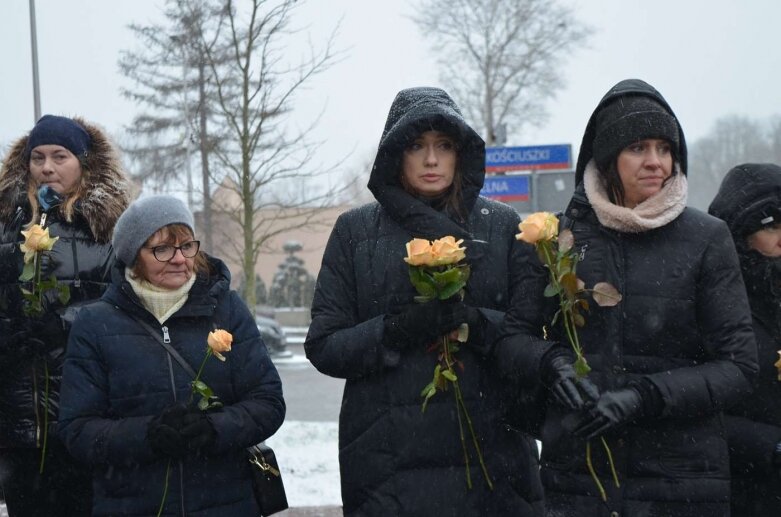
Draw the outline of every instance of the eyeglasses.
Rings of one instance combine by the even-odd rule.
[[[194,258],[199,251],[200,241],[194,240],[192,241],[186,242],[179,246],[167,245],[167,244],[151,247],[146,247],[146,249],[150,249],[156,259],[161,262],[167,262],[173,259],[177,250],[181,251],[184,258]]]

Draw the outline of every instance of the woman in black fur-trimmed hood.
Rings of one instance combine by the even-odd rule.
[[[543,513],[535,443],[527,434],[513,427],[505,417],[510,412],[507,389],[498,376],[493,346],[512,292],[523,291],[518,285],[525,281],[532,250],[513,239],[520,218],[510,207],[478,196],[484,180],[484,142],[464,120],[452,99],[438,88],[413,88],[399,91],[391,107],[368,184],[377,201],[342,214],[336,222],[325,251],[312,306],[312,319],[305,345],[308,359],[323,373],[346,380],[340,416],[339,441],[342,497],[345,515],[537,516]],[[437,239],[447,235],[463,240],[471,272],[463,301],[413,303],[415,293],[405,261],[405,244],[413,238]],[[464,368],[458,379],[495,488],[492,492],[487,486],[467,434],[473,489],[467,488],[465,467],[453,392],[436,394],[421,413],[421,390],[431,379],[437,354],[426,350],[430,344],[466,321],[471,334],[458,353]],[[544,283],[544,274],[531,280]]]
[[[603,97],[587,124],[577,162],[575,191],[560,224],[572,230],[579,259],[576,272],[589,288],[599,282],[610,282],[624,297],[616,307],[601,307],[592,302],[578,337],[592,371],[587,377],[600,390],[596,398],[584,392],[585,403],[576,409],[569,403],[549,404],[542,434],[541,476],[545,491],[547,516],[556,517],[725,517],[729,515],[729,461],[722,411],[749,393],[757,368],[756,348],[745,291],[731,235],[724,222],[687,206],[686,147],[681,125],[662,95],[642,80],[632,79],[619,82]],[[586,444],[590,440],[594,467],[608,494],[604,503],[586,464]],[[601,437],[609,444],[621,487],[613,483]],[[558,345],[546,354],[569,355],[569,346]],[[515,368],[526,368],[535,361],[521,354]]]
[[[736,245],[751,308],[758,349],[759,371],[753,395],[727,410],[725,420],[730,451],[730,464],[732,476],[732,517],[775,517],[781,514],[781,385],[779,371],[775,365],[779,358],[777,350],[781,349],[781,166],[768,163],[747,163],[735,167],[726,175],[718,192],[709,208],[709,213],[724,220],[729,227]]]
[[[89,471],[70,457],[54,434],[58,414],[60,381],[69,325],[79,305],[100,297],[109,281],[112,258],[111,238],[114,224],[128,204],[128,186],[115,149],[103,131],[79,118],[44,115],[29,133],[15,142],[4,159],[0,176],[0,371],[0,458],[3,474],[1,482],[9,515],[89,515],[91,507],[91,479]],[[70,301],[64,307],[51,291],[44,301],[42,314],[25,315],[21,288],[30,286],[18,279],[23,269],[22,230],[38,223],[57,239],[52,251],[42,254],[42,278],[53,276],[70,290]],[[41,459],[45,439],[46,453]]]

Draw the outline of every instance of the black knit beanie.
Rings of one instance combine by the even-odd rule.
[[[85,155],[91,146],[91,138],[85,129],[72,119],[66,117],[51,115],[43,115],[30,132],[24,154],[28,158],[35,147],[42,145],[59,145],[67,149],[76,156]]]
[[[593,144],[593,156],[599,171],[605,171],[623,149],[632,144],[644,139],[662,139],[668,141],[672,146],[673,155],[677,157],[680,143],[678,125],[675,118],[660,104],[650,97],[641,95],[620,96],[605,106],[596,114],[595,123],[595,136]]]
[[[710,205],[708,212],[726,222],[736,242],[741,243],[744,238],[761,229],[781,224],[781,167],[768,163],[749,163],[739,165],[730,170],[724,178],[717,194]]]

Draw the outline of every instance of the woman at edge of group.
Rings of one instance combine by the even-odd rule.
[[[623,516],[628,517],[675,516],[706,517],[729,516],[729,463],[722,411],[748,394],[757,368],[756,349],[747,300],[732,239],[724,222],[686,206],[686,142],[679,122],[661,94],[640,79],[619,81],[600,101],[586,127],[576,167],[576,189],[560,225],[572,230],[579,258],[577,273],[589,288],[602,281],[612,283],[624,297],[616,307],[601,307],[593,302],[578,335],[592,372],[587,377],[601,392],[596,399],[583,392],[580,407],[557,395],[558,404],[549,404],[542,432],[541,476],[545,490],[547,516],[555,517]],[[529,347],[511,347],[517,338],[528,339],[522,329],[499,345],[503,352],[515,351],[514,359],[503,362],[511,371],[527,369]],[[591,442],[593,466],[608,494],[604,503],[586,465],[586,440]],[[611,450],[621,488],[615,486],[600,438],[604,438]],[[565,340],[555,347],[564,358],[569,352]],[[523,322],[524,313],[513,309],[512,317]]]
[[[60,391],[60,382],[69,326],[77,307],[100,297],[108,284],[113,253],[110,241],[115,222],[129,202],[128,186],[115,148],[102,130],[80,118],[45,115],[39,119],[28,135],[17,140],[9,149],[0,171],[0,367],[3,371],[0,386],[0,461],[3,473],[2,486],[9,516],[89,515],[91,503],[91,475],[87,467],[74,460],[54,435]],[[52,292],[46,293],[40,314],[25,314],[21,288],[30,289],[30,284],[19,280],[23,268],[22,231],[37,223],[58,239],[51,250],[42,255],[41,278],[48,279],[52,275],[69,290],[70,300],[64,307]]]
[[[781,166],[767,163],[761,164],[749,163],[734,167],[725,177],[717,194],[709,207],[709,213],[724,220],[729,227],[736,245],[751,308],[758,350],[759,372],[752,395],[726,411],[725,422],[730,450],[730,463],[732,474],[732,517],[775,517],[781,514],[781,385],[778,368],[774,365],[779,359],[778,351],[781,347]]]
[[[305,345],[307,357],[320,372],[346,380],[340,416],[339,441],[342,497],[345,515],[542,515],[542,505],[536,451],[532,438],[506,424],[507,397],[494,369],[492,347],[514,286],[524,281],[529,251],[517,246],[513,236],[520,218],[510,207],[478,196],[484,180],[484,142],[464,120],[456,104],[442,89],[423,87],[400,90],[391,106],[368,184],[377,201],[346,212],[338,218],[325,251],[312,306],[312,319]],[[471,272],[463,301],[412,303],[415,292],[409,277],[404,245],[413,238],[437,239],[448,235],[463,240]],[[467,433],[473,489],[468,489],[453,392],[435,394],[422,414],[421,390],[431,379],[437,353],[426,348],[463,323],[468,323],[471,335],[457,354],[463,366],[458,379],[495,489],[489,490]]]
[[[194,239],[192,214],[180,199],[160,194],[136,200],[118,220],[113,238],[117,259],[112,270],[112,283],[99,303],[82,310],[75,321],[70,336],[63,377],[60,432],[72,455],[93,466],[95,493],[93,515],[156,515],[167,486],[162,515],[252,516],[259,515],[245,449],[270,437],[281,426],[285,411],[280,380],[249,310],[235,291],[230,290],[230,274],[224,263],[199,251],[199,242]],[[211,358],[204,363],[200,379],[211,388],[224,406],[201,412],[191,394],[191,376],[149,331],[158,331],[196,372],[206,356],[208,333],[220,328],[232,334],[233,342],[224,362]]]

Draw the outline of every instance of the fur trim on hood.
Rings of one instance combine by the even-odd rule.
[[[74,117],[75,121],[85,128],[91,139],[91,147],[82,160],[83,177],[86,182],[86,194],[76,205],[76,213],[85,219],[96,241],[100,243],[110,242],[114,226],[118,218],[128,205],[130,200],[130,185],[124,173],[115,147],[102,130],[78,117]],[[0,173],[0,222],[7,223],[12,219],[18,206],[23,206],[30,210],[27,198],[27,189],[29,177],[29,162],[25,158],[25,149],[29,134],[17,140],[12,146],[3,161]]]

